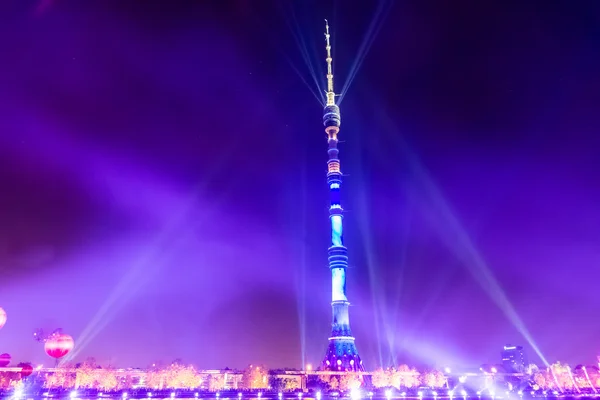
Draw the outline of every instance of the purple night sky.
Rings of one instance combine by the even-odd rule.
[[[76,362],[92,355],[101,363],[143,367],[154,361],[180,358],[201,368],[242,367],[252,362],[274,367],[300,367],[304,359],[317,366],[325,352],[330,326],[330,279],[326,252],[329,240],[326,137],[321,122],[322,108],[302,79],[317,91],[293,33],[300,33],[322,88],[324,81],[324,18],[330,18],[337,89],[341,90],[374,14],[376,1],[353,9],[347,2],[287,1],[193,1],[11,0],[1,4],[0,125],[0,304],[8,313],[8,322],[0,332],[0,352],[12,353],[15,362],[51,363],[31,334],[37,328],[62,328],[77,340]],[[591,364],[600,351],[599,286],[600,276],[600,64],[599,2],[504,2],[413,0],[394,3],[342,103],[341,168],[348,176],[342,191],[351,268],[348,277],[351,323],[367,369],[396,362],[424,365],[476,366],[498,360],[504,344],[523,344],[533,362],[540,362],[532,343],[548,361]]]

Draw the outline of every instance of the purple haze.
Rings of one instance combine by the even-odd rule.
[[[3,53],[0,78],[0,305],[8,312],[8,323],[0,332],[0,352],[11,352],[15,361],[49,362],[33,338],[33,329],[62,327],[79,345],[75,361],[92,355],[100,362],[132,367],[179,358],[203,368],[238,367],[260,362],[272,367],[300,367],[304,342],[307,362],[317,366],[325,350],[330,314],[330,284],[326,261],[328,238],[325,135],[320,124],[321,108],[286,61],[288,55],[302,72],[306,71],[284,17],[290,18],[289,10],[249,10],[242,1],[224,5],[144,7],[135,2],[30,2],[3,5],[0,9]],[[599,134],[600,55],[586,10],[556,4],[541,13],[528,6],[486,9],[474,1],[462,9],[440,4],[429,10],[412,1],[393,9],[342,105],[341,161],[347,177],[344,188],[345,238],[351,257],[348,286],[352,323],[358,346],[368,369],[393,362],[446,365],[475,365],[499,361],[499,350],[505,343],[524,344],[532,361],[540,362],[510,316],[506,299],[547,360],[590,364],[600,350],[597,291],[600,235]],[[341,85],[368,23],[365,12],[343,8],[333,22],[337,85]],[[299,15],[305,40],[316,48],[313,63],[322,63],[321,19],[333,10],[323,6]]]

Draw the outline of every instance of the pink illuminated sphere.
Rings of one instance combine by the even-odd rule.
[[[61,333],[52,335],[44,344],[44,349],[47,355],[53,358],[57,359],[61,358],[65,356],[73,349],[74,345],[74,339],[69,335]]]
[[[0,307],[0,330],[5,324],[7,319],[7,315],[5,311],[5,310]]]
[[[6,353],[2,354],[0,354],[0,367],[7,367],[10,363],[11,359],[11,355]]]

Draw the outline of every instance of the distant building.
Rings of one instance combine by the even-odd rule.
[[[524,372],[526,368],[527,364],[525,353],[522,346],[516,346],[506,345],[501,353],[502,363],[507,372]]]

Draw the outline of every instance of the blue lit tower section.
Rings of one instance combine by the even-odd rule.
[[[342,182],[342,177],[338,155],[338,136],[341,119],[339,107],[335,103],[335,94],[333,90],[333,78],[329,28],[326,20],[327,82],[327,101],[324,111],[323,120],[328,142],[328,163],[327,182],[330,189],[331,204],[329,210],[329,215],[332,229],[331,244],[328,251],[329,266],[332,276],[332,311],[333,315],[332,330],[326,355],[322,366],[323,370],[338,371],[364,371],[363,366],[355,345],[355,339],[352,335],[349,322],[349,304],[346,294],[346,273],[348,265],[347,249],[343,244],[343,211],[340,201],[340,190]]]

